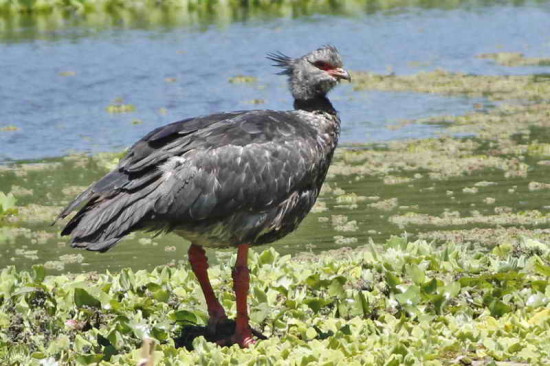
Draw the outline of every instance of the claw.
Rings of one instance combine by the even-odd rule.
[[[249,328],[248,332],[240,333],[236,333],[229,337],[224,338],[216,341],[216,344],[223,347],[227,347],[236,344],[240,346],[238,347],[244,348],[248,348],[253,345],[257,343],[257,340],[253,338],[251,330]]]

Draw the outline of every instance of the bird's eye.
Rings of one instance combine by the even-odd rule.
[[[332,65],[324,61],[317,61],[313,63],[314,66],[322,70],[329,70],[334,68]]]

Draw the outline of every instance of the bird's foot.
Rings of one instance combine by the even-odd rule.
[[[231,338],[232,345],[233,344],[237,344],[242,348],[248,348],[253,345],[257,343],[256,339],[253,338],[251,333],[249,330],[248,334],[238,334],[234,334]]]
[[[257,343],[258,340],[265,340],[268,338],[256,329],[250,328],[242,332],[236,332],[230,336],[216,341],[216,344],[223,347],[226,346],[230,346],[234,344],[238,344],[242,348],[248,348],[253,345]]]
[[[229,337],[219,340],[216,343],[222,347],[237,344],[242,348],[248,348],[257,342],[253,337],[250,328],[249,330],[239,333],[235,333]]]

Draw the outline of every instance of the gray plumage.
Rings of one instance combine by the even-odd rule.
[[[137,230],[172,231],[199,245],[214,247],[234,246],[245,243],[256,245],[272,242],[293,231],[312,208],[326,175],[339,135],[340,121],[326,94],[342,79],[349,79],[337,50],[331,46],[326,46],[295,60],[279,53],[267,56],[289,76],[290,89],[295,99],[293,111],[258,110],[223,113],[183,120],[155,129],[132,146],[116,168],[79,195],[58,217],[63,218],[79,206],[83,205],[62,231],[62,235],[71,235],[73,247],[80,247],[95,251],[106,251],[130,232]]]

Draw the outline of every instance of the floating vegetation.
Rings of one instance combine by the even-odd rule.
[[[506,66],[510,66],[514,67],[521,66],[550,66],[550,58],[528,58],[523,55],[525,54],[514,52],[501,52],[497,53],[486,53],[478,55],[477,57],[483,59],[488,59],[492,60],[501,65]]]
[[[44,266],[36,266],[29,272],[20,272],[11,267],[0,271],[0,362],[34,365],[56,362],[60,364],[136,364],[143,337],[147,335],[157,341],[155,360],[161,364],[201,364],[204,359],[237,364],[246,364],[260,359],[269,364],[281,363],[296,364],[388,364],[453,364],[466,357],[474,362],[513,362],[531,364],[547,364],[550,360],[550,312],[547,307],[550,299],[550,248],[541,242],[530,240],[497,246],[490,252],[450,243],[437,248],[423,241],[409,242],[401,238],[393,238],[382,246],[372,245],[354,250],[345,249],[315,256],[304,254],[294,260],[271,249],[251,256],[251,323],[269,337],[249,350],[242,351],[236,347],[221,348],[198,337],[191,343],[195,351],[177,347],[183,324],[205,325],[207,316],[198,286],[188,265],[165,266],[149,271],[124,270],[118,273],[64,275],[50,276]],[[229,275],[213,283],[231,317],[235,316]],[[223,265],[210,268],[216,276],[230,270],[225,260]],[[63,265],[52,261],[47,267]]]
[[[531,210],[518,213],[498,213],[494,215],[462,217],[458,214],[454,215],[443,214],[439,216],[433,216],[425,214],[412,212],[402,215],[395,215],[391,217],[389,221],[403,228],[413,225],[420,226],[418,225],[440,226],[448,227],[453,226],[464,226],[473,224],[477,224],[495,226],[507,225],[528,226],[546,226],[550,225],[550,214],[545,214],[535,210]]]
[[[258,98],[256,99],[248,100],[243,103],[257,105],[266,103],[264,99],[258,99]]]
[[[134,112],[136,109],[135,105],[129,104],[113,104],[106,107],[106,111],[113,114],[117,114]]]
[[[255,83],[258,81],[257,77],[244,75],[236,75],[238,76],[231,77],[229,78],[229,82],[235,84]]]
[[[63,71],[58,73],[59,76],[68,77],[76,76],[76,72],[74,71]]]
[[[19,206],[17,215],[10,218],[9,221],[14,223],[17,222],[22,222],[31,224],[42,223],[51,223],[57,216],[63,208],[62,206],[48,206],[36,204],[31,204],[23,206]]]
[[[0,127],[0,132],[12,132],[20,130],[20,128],[14,125],[6,125],[8,126],[4,126]]]
[[[532,182],[530,182],[528,186],[528,188],[530,191],[549,190],[550,190],[550,183]]]
[[[508,99],[537,101],[550,100],[550,85],[549,78],[541,75],[502,76],[474,75],[462,73],[457,73],[441,70],[422,72],[412,75],[386,75],[364,72],[353,72],[355,90],[411,91],[429,93],[453,95],[457,94],[475,97],[483,96],[492,100],[504,100]]]
[[[390,198],[386,200],[383,200],[368,204],[368,208],[369,207],[384,211],[391,211],[397,208],[398,206],[398,199],[396,198]]]
[[[17,201],[12,192],[5,194],[6,193],[0,191],[0,219],[7,216],[11,214],[17,213],[16,204]]]
[[[419,238],[427,240],[435,240],[441,242],[452,242],[460,244],[469,244],[484,243],[485,246],[492,247],[505,243],[518,246],[527,238],[535,238],[540,241],[550,243],[550,229],[527,229],[519,227],[497,227],[495,228],[478,228],[454,230],[434,230],[427,232],[422,232],[418,234]]]

